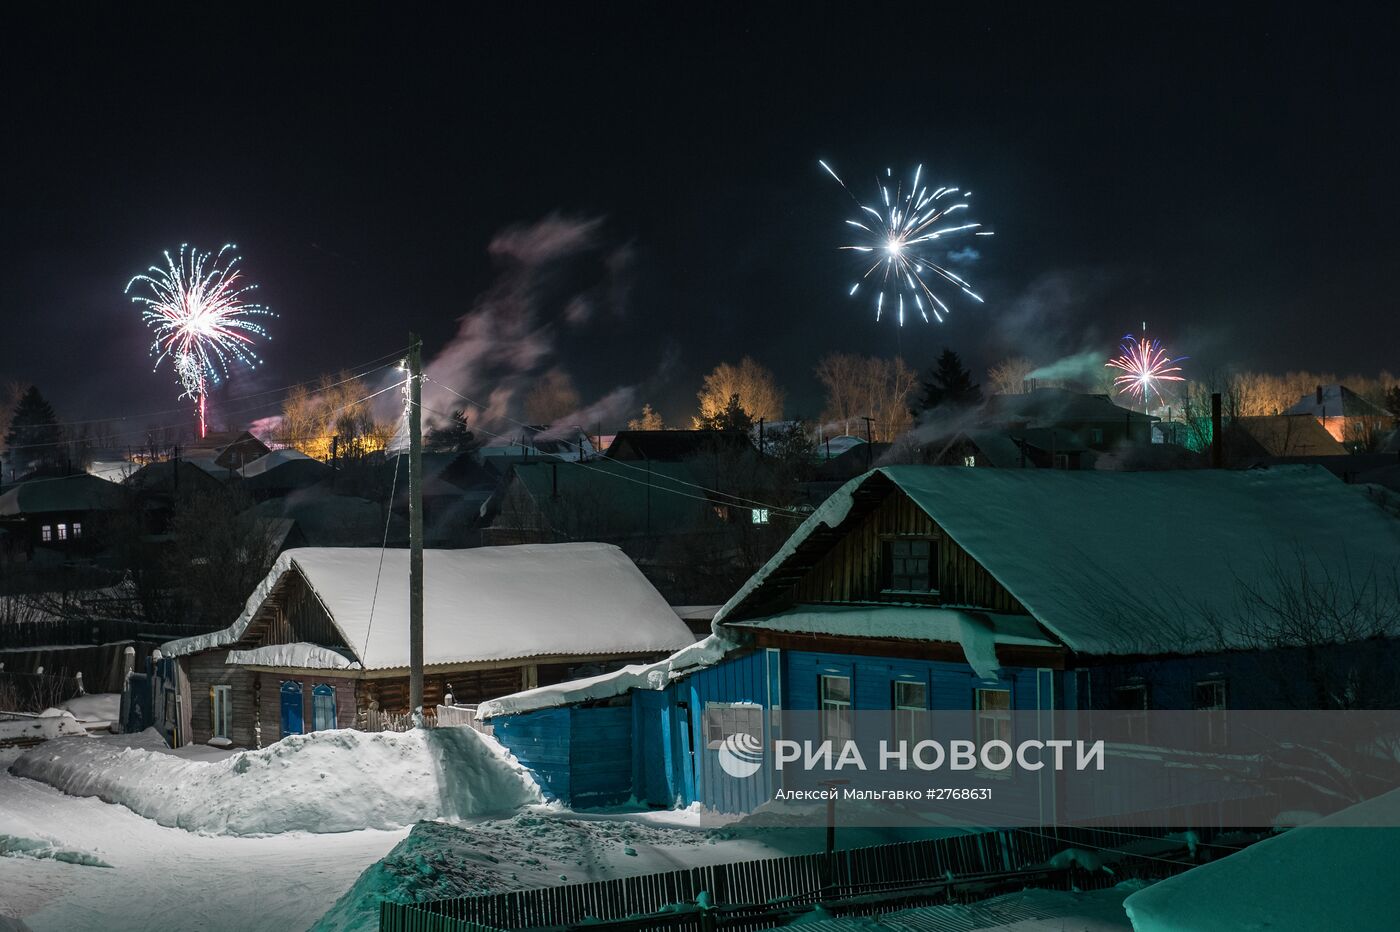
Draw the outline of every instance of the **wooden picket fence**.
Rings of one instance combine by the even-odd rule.
[[[485,932],[489,930],[563,930],[606,923],[609,928],[690,930],[771,928],[785,923],[817,902],[847,901],[849,912],[870,913],[931,903],[979,899],[1027,884],[1068,884],[1070,870],[1045,866],[1053,856],[1068,847],[1109,848],[1123,844],[1123,832],[1080,828],[1048,828],[1042,831],[999,830],[824,853],[701,866],[682,870],[545,888],[407,904],[382,902],[380,932]],[[1076,886],[1106,885],[1125,879],[1120,875],[1077,875]],[[1159,859],[1151,868],[1168,874],[1171,864]],[[699,909],[702,900],[711,908]]]
[[[132,640],[160,642],[206,633],[211,630],[210,626],[151,622],[142,620],[97,618],[93,619],[49,619],[16,623],[0,623],[0,648],[11,649],[35,648],[56,645],[77,645],[100,644]]]

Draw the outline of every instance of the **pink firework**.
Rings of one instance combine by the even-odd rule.
[[[166,267],[153,266],[145,273],[133,277],[124,290],[129,294],[138,282],[148,287],[149,293],[132,295],[132,301],[143,305],[143,318],[156,334],[151,349],[157,369],[162,361],[169,358],[184,390],[180,397],[188,397],[196,401],[201,436],[206,435],[206,400],[209,389],[222,381],[234,361],[253,367],[260,362],[252,347],[256,338],[268,338],[267,331],[252,317],[276,315],[261,305],[244,300],[246,295],[256,288],[237,267],[241,257],[224,257],[237,247],[227,243],[217,254],[204,253],[182,244],[177,258],[165,252]]]
[[[1122,370],[1123,374],[1115,377],[1114,384],[1119,393],[1135,395],[1139,401],[1146,403],[1153,394],[1160,401],[1162,397],[1159,382],[1184,382],[1184,377],[1179,374],[1182,370],[1177,364],[1189,357],[1170,358],[1159,340],[1136,337],[1130,334],[1124,336],[1121,346],[1122,354],[1106,362],[1106,366]]]

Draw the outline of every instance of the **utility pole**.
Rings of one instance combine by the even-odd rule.
[[[872,431],[873,417],[864,415],[861,419],[865,421],[867,438],[866,456],[867,462],[867,472],[872,468],[873,459],[873,435]]]
[[[421,389],[421,342],[415,334],[409,333],[410,346],[407,362],[409,386],[408,428],[409,438],[409,531],[410,553],[409,564],[410,708],[415,726],[422,727],[424,720],[423,710],[424,624],[422,482]]]

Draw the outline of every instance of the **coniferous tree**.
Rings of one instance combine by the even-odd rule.
[[[434,452],[455,452],[460,453],[469,452],[478,448],[480,444],[473,431],[468,427],[464,409],[456,409],[452,412],[451,419],[447,424],[429,429],[424,439],[424,444],[427,449]]]
[[[666,426],[662,417],[648,404],[644,404],[640,418],[630,419],[627,426],[629,430],[649,431],[664,430]]]
[[[14,409],[5,439],[6,458],[9,466],[18,474],[61,464],[65,457],[65,435],[54,410],[36,387],[31,385],[20,397]]]
[[[923,391],[915,414],[943,405],[962,406],[976,405],[983,400],[979,384],[973,382],[970,371],[964,367],[959,355],[951,349],[945,347],[923,382]]]
[[[725,406],[711,415],[703,416],[697,420],[701,429],[720,431],[750,431],[754,425],[754,421],[745,410],[738,393],[732,393]]]

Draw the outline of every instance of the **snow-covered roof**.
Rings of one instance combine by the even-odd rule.
[[[671,651],[691,642],[693,635],[636,567],[616,546],[598,543],[567,543],[450,550],[431,549],[424,552],[424,637],[426,666],[549,656],[628,654]],[[408,550],[371,548],[301,548],[285,551],[251,596],[242,614],[231,626],[220,631],[168,643],[161,648],[168,654],[183,655],[234,644],[241,638],[283,576],[295,571],[301,574],[347,645],[367,670],[400,668],[408,666]]]
[[[750,598],[820,527],[836,528],[851,514],[857,488],[890,482],[902,490],[1048,630],[1069,648],[1087,653],[1192,652],[1257,645],[1237,629],[1241,581],[1268,590],[1303,558],[1317,578],[1361,581],[1374,569],[1388,570],[1400,564],[1400,523],[1319,466],[1295,466],[1243,471],[1201,470],[1135,473],[1052,470],[1032,471],[909,466],[883,467],[849,482],[811,515],[775,555],[719,610],[715,624],[758,614]],[[1163,601],[1162,592],[1180,593],[1179,603]]]
[[[721,606],[717,605],[673,605],[672,609],[681,620],[697,621],[711,621]]]
[[[802,605],[776,615],[732,623],[729,627],[737,629],[760,629],[781,632],[956,643],[961,646],[970,666],[982,679],[994,679],[999,665],[995,650],[997,644],[1057,647],[1057,643],[1043,634],[1029,616],[986,613],[973,610],[912,605],[865,604],[861,605]]]
[[[1321,386],[1304,396],[1283,413],[1288,414],[1304,414],[1316,417],[1365,417],[1386,418],[1389,414],[1345,386],[1338,384]]]
[[[1344,455],[1347,451],[1313,416],[1291,414],[1280,415],[1235,417],[1225,426],[1223,438],[1227,453],[1237,456],[1259,455],[1278,456],[1299,456]]]
[[[867,442],[864,438],[860,438],[847,434],[824,438],[816,447],[817,455],[824,459],[833,459],[854,448],[863,445]]]
[[[988,460],[988,465],[1001,468],[1035,468],[1034,464],[1023,453],[1021,449],[1011,437],[1002,432],[986,430],[976,430],[965,433],[967,437]]]
[[[1123,904],[1136,932],[1163,932],[1188,929],[1198,932],[1233,932],[1244,929],[1394,929],[1397,899],[1393,883],[1382,880],[1400,845],[1400,790],[1396,790],[1152,885],[1132,894]]]
[[[359,662],[349,658],[343,652],[319,645],[305,642],[295,642],[284,644],[266,645],[249,650],[237,650],[229,652],[226,663],[238,665],[309,669],[361,669]]]
[[[125,491],[121,485],[86,473],[79,473],[69,476],[33,479],[22,482],[9,488],[0,498],[0,516],[104,510],[115,510],[123,506],[126,500]]]
[[[238,471],[245,478],[255,477],[288,463],[305,461],[318,462],[311,457],[295,449],[278,449],[245,463]]]
[[[661,690],[676,679],[720,661],[736,644],[723,636],[714,634],[683,648],[664,659],[650,664],[628,665],[608,673],[526,690],[481,703],[476,711],[479,720],[506,714],[517,714],[582,702],[600,700],[622,695],[633,689]]]

